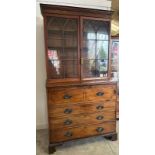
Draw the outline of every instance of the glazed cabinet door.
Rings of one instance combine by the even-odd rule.
[[[47,73],[48,79],[51,79],[57,81],[77,80],[80,78],[79,49],[79,45],[78,47],[79,41],[79,18],[77,17],[63,16],[58,15],[56,16],[46,16],[45,21],[45,31],[46,47],[47,51],[46,55],[47,59]]]
[[[92,18],[86,17],[82,17],[81,20],[81,29],[82,27],[81,36],[82,40],[81,41],[81,72],[82,78],[83,80],[96,79],[104,79],[108,78],[110,72],[109,71],[109,56],[110,30],[110,21],[105,21],[102,19]]]

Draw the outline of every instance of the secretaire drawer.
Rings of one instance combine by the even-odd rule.
[[[48,92],[48,100],[49,104],[55,104],[70,103],[75,103],[82,102],[83,100],[84,95],[83,91],[84,90],[80,88],[76,88],[72,87],[74,88],[66,88],[62,89],[64,88],[58,89],[59,88],[55,89],[49,89]]]
[[[112,86],[104,85],[101,85],[97,86],[90,86],[85,88],[85,100],[88,101],[100,101],[110,99],[108,100],[112,99],[116,99],[116,95],[115,88]]]
[[[80,138],[85,137],[97,135],[110,133],[115,132],[116,127],[116,123],[114,122],[106,122],[104,123],[95,125],[91,125],[79,127],[75,128],[67,129],[56,130],[58,131],[54,132],[51,131],[50,137],[50,141],[53,142],[67,141],[68,140]]]

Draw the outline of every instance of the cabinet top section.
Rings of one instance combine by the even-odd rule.
[[[84,16],[90,16],[105,18],[105,17],[107,18],[111,18],[111,16],[113,13],[113,11],[107,10],[96,9],[84,8],[76,7],[66,6],[54,5],[44,4],[40,4],[41,11],[42,15],[49,14],[61,14],[65,15]]]

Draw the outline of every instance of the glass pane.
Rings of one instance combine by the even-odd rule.
[[[86,20],[83,21],[83,45],[82,56],[84,60],[83,66],[83,71],[82,76],[83,74],[84,78],[93,77],[103,77],[107,76],[108,68],[109,47],[109,34],[110,28],[109,30],[110,24],[108,21],[102,21],[86,19]]]
[[[77,60],[61,60],[63,61],[57,60],[52,60],[50,61],[49,59],[48,63],[49,61],[49,66],[50,78],[54,79],[58,79],[62,78],[60,79],[69,78],[76,78],[78,75],[78,71],[74,68],[77,68],[78,63]]]
[[[49,49],[48,50],[48,54],[50,50],[51,51],[55,51],[57,54],[57,58],[62,59],[60,60],[67,59],[77,59],[77,49],[67,48],[66,47],[63,51],[61,48],[51,48]],[[52,59],[50,58],[49,58],[50,60]]]
[[[91,40],[87,40],[89,41],[85,41],[84,44],[85,44],[83,50],[82,54],[84,58],[93,59],[95,58],[95,51],[96,45],[95,41]]]
[[[94,77],[106,77],[108,72],[107,73],[108,69],[108,60],[96,60],[94,59],[90,60],[86,59],[88,60],[84,60],[83,70],[83,74],[85,78]]]
[[[108,34],[101,33],[97,33],[97,39],[100,40],[108,40]]]
[[[63,60],[62,62],[63,68],[64,78],[74,78],[78,76],[78,71],[76,69],[78,66],[78,61],[76,60]]]
[[[49,70],[50,70],[49,73],[50,78],[57,78],[55,79],[62,78],[67,78],[78,77],[78,67],[77,63],[78,55],[78,29],[78,23],[77,19],[73,19],[60,17],[48,17],[47,20],[47,25],[48,39],[47,37],[48,50]],[[74,70],[73,68],[74,66]]]
[[[96,58],[99,59],[108,59],[108,50],[109,46],[108,45],[108,41],[97,41],[97,47]]]

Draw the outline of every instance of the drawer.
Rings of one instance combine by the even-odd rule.
[[[68,117],[72,116],[76,114],[84,113],[85,109],[78,104],[72,104],[74,105],[67,104],[69,105],[66,105],[62,107],[51,106],[51,108],[49,105],[49,117],[60,117],[58,116],[64,117]]]
[[[110,86],[100,85],[98,86],[92,86],[85,88],[85,100],[88,101],[100,101],[107,100],[116,99],[115,89],[114,86]]]
[[[112,111],[108,111],[100,112],[92,114],[85,114],[84,117],[83,122],[82,120],[83,124],[95,124],[102,123],[106,121],[115,121],[116,116],[116,112],[114,110]]]
[[[114,101],[102,101],[98,102],[91,102],[83,105],[85,108],[85,112],[90,113],[98,112],[103,111],[115,110],[116,104],[116,102]]]
[[[101,134],[105,134],[115,132],[116,128],[116,123],[114,122],[105,122],[105,123],[94,125],[85,126],[76,128],[69,129],[65,129],[57,130],[56,132],[52,132],[51,130],[50,135],[50,142],[60,142],[69,140],[74,139],[85,137],[99,135]]]
[[[78,126],[89,124],[95,124],[102,123],[106,121],[114,121],[116,117],[116,115],[115,111],[104,111],[106,112],[102,112],[91,114],[86,114],[76,115],[71,117],[59,118],[49,118],[50,121],[49,122],[50,129],[55,130],[63,128],[69,128],[73,127]]]
[[[61,89],[63,88],[59,89],[58,88],[56,89],[49,89],[48,92],[48,103],[51,104],[56,104],[71,103],[75,103],[82,102],[84,97],[83,89],[79,88],[69,88]]]
[[[59,107],[55,106],[49,105],[49,117],[57,117],[61,116],[66,117],[72,116],[78,114],[85,113],[83,114],[88,113],[92,113],[104,111],[115,110],[115,108],[116,102],[112,101],[102,101],[98,102],[93,102],[77,104],[64,104],[64,106],[57,106]]]

